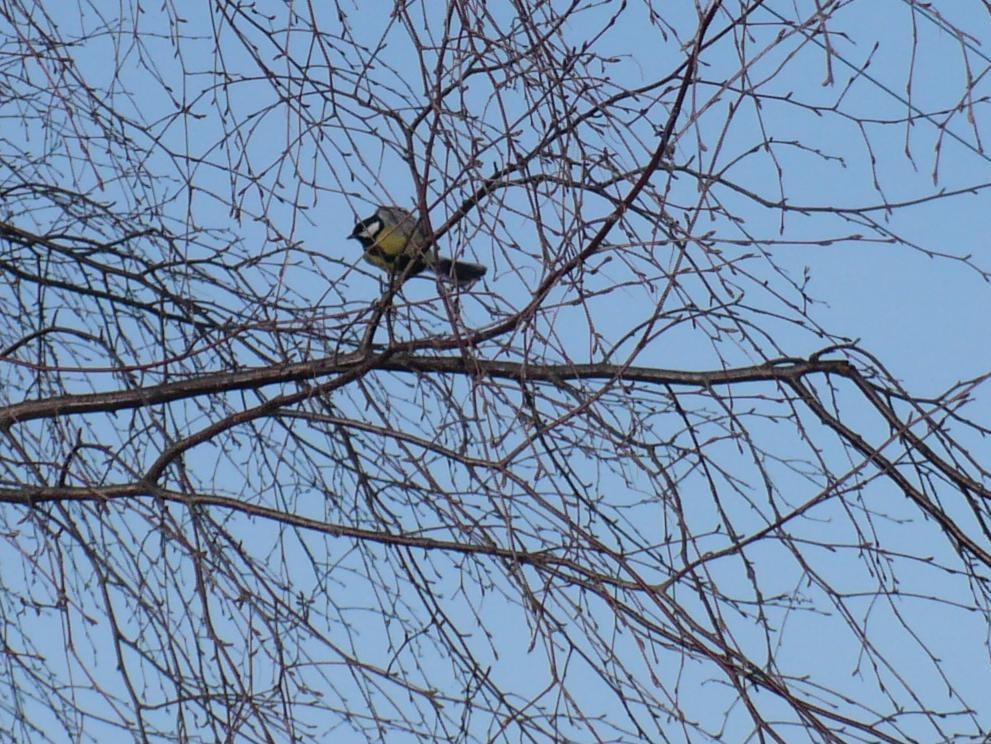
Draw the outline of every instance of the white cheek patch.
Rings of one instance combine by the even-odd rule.
[[[383,225],[380,220],[376,220],[365,226],[360,234],[365,238],[372,239],[381,231]]]

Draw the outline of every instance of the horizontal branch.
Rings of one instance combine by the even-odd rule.
[[[816,355],[809,359],[783,358],[752,366],[706,371],[683,371],[611,364],[571,364],[549,365],[468,359],[463,356],[448,356],[409,354],[387,349],[371,355],[358,352],[310,361],[204,374],[185,380],[138,388],[54,397],[22,402],[0,408],[0,430],[7,430],[16,423],[51,417],[133,409],[202,396],[288,383],[304,383],[331,375],[349,372],[362,365],[369,365],[371,371],[453,374],[556,383],[575,379],[612,380],[653,384],[703,387],[751,382],[790,381],[815,373],[851,376],[856,370],[846,360],[821,360]]]
[[[227,496],[211,494],[191,495],[155,486],[144,481],[124,484],[86,487],[82,486],[0,488],[0,503],[31,507],[50,502],[107,502],[123,498],[150,497],[190,507],[216,507],[335,537],[348,537],[365,542],[427,550],[439,550],[470,555],[482,555],[534,566],[575,572],[573,579],[638,591],[648,591],[654,588],[639,581],[623,579],[611,573],[597,572],[575,560],[545,548],[535,551],[527,551],[517,547],[507,548],[496,545],[432,538],[421,535],[378,531],[315,519]]]

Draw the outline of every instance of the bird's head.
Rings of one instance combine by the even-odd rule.
[[[350,239],[356,239],[366,248],[370,246],[374,243],[376,237],[383,228],[383,221],[377,216],[372,216],[357,223],[349,236]]]

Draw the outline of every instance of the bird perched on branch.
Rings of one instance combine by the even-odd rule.
[[[364,249],[363,257],[366,261],[395,275],[402,275],[411,264],[407,276],[412,276],[428,269],[440,277],[452,281],[460,287],[479,279],[487,272],[486,267],[478,264],[441,257],[434,246],[424,249],[429,239],[413,213],[399,206],[379,206],[373,215],[358,222],[349,237],[358,240]]]

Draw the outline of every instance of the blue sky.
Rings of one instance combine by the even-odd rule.
[[[781,511],[813,500],[828,483],[819,462],[851,492],[815,505],[788,523],[787,539],[755,541],[744,554],[710,561],[663,596],[607,590],[677,637],[672,607],[713,634],[724,632],[760,666],[769,653],[803,696],[867,721],[910,699],[902,680],[933,710],[975,712],[944,719],[945,731],[972,736],[991,727],[988,616],[945,537],[896,489],[772,386],[741,386],[725,397],[683,391],[684,417],[672,414],[666,392],[613,385],[599,404],[596,384],[541,390],[536,410],[575,426],[568,479],[537,442],[524,447],[536,424],[517,385],[493,379],[442,380],[377,372],[303,412],[352,420],[352,427],[301,417],[285,427],[237,430],[237,443],[193,449],[185,461],[202,488],[331,522],[524,548],[551,544],[612,572],[619,565],[589,549],[593,538],[618,551],[651,581],[662,582],[691,557],[730,546],[721,509],[741,535],[757,532]],[[991,19],[981,2],[960,1],[938,9],[973,36],[960,39],[906,0],[864,0],[829,4],[831,56],[804,32],[777,43],[781,18],[808,17],[814,3],[771,0],[702,56],[698,84],[678,122],[674,158],[650,180],[667,212],[697,239],[682,253],[644,216],[630,216],[572,284],[557,287],[534,322],[474,350],[480,358],[540,363],[607,361],[682,370],[756,364],[779,355],[802,357],[846,338],[874,356],[914,395],[930,398],[991,369],[987,187],[991,181],[986,122]],[[256,47],[245,46],[201,6],[183,8],[185,39],[104,36],[72,51],[93,85],[116,91],[118,105],[155,132],[143,169],[164,178],[150,186],[94,147],[97,169],[66,157],[59,166],[98,197],[200,238],[169,246],[187,261],[219,248],[232,260],[264,256],[258,265],[233,272],[223,293],[192,280],[181,290],[250,325],[242,333],[261,344],[273,322],[285,333],[265,351],[280,363],[349,350],[383,284],[346,234],[380,202],[416,206],[415,180],[401,158],[402,133],[391,113],[410,122],[425,85],[407,33],[385,3],[318,7],[328,46],[319,49],[301,32],[285,33],[287,5],[274,2],[235,22]],[[633,721],[667,741],[747,741],[753,724],[717,668],[633,622],[600,595],[560,586],[547,574],[437,551],[404,550],[272,525],[240,515],[221,515],[238,548],[230,575],[218,570],[213,619],[238,656],[253,652],[238,642],[253,610],[234,599],[256,567],[310,608],[320,631],[309,636],[288,618],[257,631],[259,647],[285,642],[301,687],[295,721],[343,742],[359,735],[322,707],[420,720],[419,730],[482,741],[523,738],[478,689],[478,709],[438,709],[391,678],[472,698],[446,640],[457,637],[514,703],[602,716],[600,734],[636,742]],[[484,203],[440,241],[442,251],[489,265],[489,275],[457,301],[459,330],[483,328],[524,306],[543,277],[582,243],[612,208],[608,201],[509,189]],[[487,175],[546,132],[520,113],[537,84],[481,74],[443,104],[460,137],[433,144],[427,189],[436,228]],[[594,38],[600,55],[613,57],[596,80],[605,92],[646,84],[678,65],[696,22],[693,2],[664,4],[666,31],[650,24],[646,4],[632,4],[610,25],[617,3],[594,5],[564,27],[561,44]],[[670,94],[659,103],[647,94],[620,113],[630,125],[583,135],[626,168],[646,161]],[[417,278],[403,287],[392,324],[400,339],[449,334],[453,326],[435,282]],[[146,525],[136,576],[154,573],[168,555],[171,575],[192,574],[187,554]],[[830,400],[878,447],[891,432],[851,389],[838,385]],[[350,475],[338,454],[343,430],[368,447],[372,486]],[[663,444],[664,469],[610,442],[597,425]],[[933,480],[932,496],[984,545],[988,542],[957,493]],[[204,640],[192,590],[170,606],[191,649]],[[410,4],[411,28],[428,38],[442,27],[439,4]],[[704,443],[715,476],[673,453],[687,445],[686,420]],[[169,410],[169,425],[186,434],[206,424],[210,415],[192,405]],[[933,741],[938,730],[922,716],[906,717],[888,735]],[[626,712],[582,657],[584,652],[631,690]],[[298,99],[280,100],[255,64],[298,80]],[[457,456],[501,459],[518,447],[511,475],[464,466]],[[40,648],[68,635],[61,615],[38,620]],[[768,692],[752,692],[767,717],[793,721],[794,713]],[[641,685],[693,723],[635,703]],[[119,423],[108,416],[92,430],[132,452]],[[987,391],[979,389],[965,413],[986,426],[991,418]],[[260,690],[278,676],[261,652],[249,662]],[[152,342],[125,351],[135,364],[157,358],[163,350]],[[73,35],[79,8],[53,10],[63,35]],[[724,592],[717,623],[702,603],[709,586]],[[158,31],[170,11],[145,9],[138,26]],[[593,741],[590,731],[561,716],[562,737]],[[986,445],[972,430],[953,427],[983,463]],[[678,524],[661,471],[676,480],[683,524]],[[740,50],[751,60],[746,79],[762,99],[740,91]],[[97,652],[91,665],[112,688],[114,667]],[[377,670],[371,683],[346,662],[349,653]],[[119,383],[95,374],[73,383],[102,390]],[[512,12],[494,3],[487,23],[509,25]],[[878,654],[865,654],[852,626],[866,629]],[[148,698],[165,699],[149,666],[134,660],[149,675]],[[239,364],[260,364],[260,356],[232,343]],[[780,724],[785,741],[809,741],[806,731]],[[572,177],[606,172],[577,158]],[[768,600],[762,627],[754,605],[757,586]],[[231,362],[208,354],[196,359],[210,371]],[[21,133],[27,148],[45,149],[31,127]],[[98,617],[100,603],[81,592],[80,606]],[[3,571],[4,582],[25,586],[29,575]],[[97,623],[93,644],[107,650],[106,627]],[[258,401],[232,396],[224,402],[235,410]],[[878,594],[879,585],[902,590],[894,602]],[[816,684],[840,690],[847,700],[827,697]],[[398,726],[387,741],[416,739]],[[84,8],[86,30],[99,24],[92,9]],[[508,119],[516,141],[496,137]],[[217,84],[221,66],[232,74],[228,88]],[[192,520],[178,509],[176,520],[193,534]],[[416,442],[414,436],[447,448],[446,455]],[[136,464],[157,451],[134,447]],[[472,163],[472,135],[485,144]],[[168,576],[153,591],[169,597]],[[685,526],[696,540],[679,543]]]

